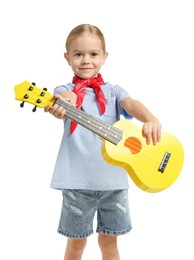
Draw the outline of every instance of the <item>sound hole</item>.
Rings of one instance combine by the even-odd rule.
[[[142,148],[142,145],[139,139],[135,137],[130,137],[126,139],[124,143],[124,147],[125,146],[130,149],[133,154],[135,154],[139,153]]]

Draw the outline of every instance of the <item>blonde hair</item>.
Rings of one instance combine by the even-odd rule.
[[[66,40],[66,44],[65,44],[67,52],[69,51],[70,47],[71,44],[74,39],[82,35],[87,32],[92,34],[96,36],[100,39],[102,44],[102,48],[105,54],[106,50],[106,46],[105,39],[103,34],[99,28],[93,25],[89,24],[80,24],[71,30]]]

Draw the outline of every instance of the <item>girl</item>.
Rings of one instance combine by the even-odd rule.
[[[102,254],[102,260],[120,260],[117,244],[117,236],[124,234],[130,231],[131,227],[130,215],[128,201],[128,176],[125,170],[120,167],[109,164],[103,160],[101,153],[101,148],[102,140],[95,134],[91,131],[65,117],[66,111],[63,107],[56,104],[52,107],[45,107],[45,112],[49,112],[57,118],[64,120],[64,132],[55,167],[50,187],[62,190],[63,196],[63,202],[58,232],[68,238],[64,260],[80,260],[86,245],[87,237],[93,233],[93,221],[95,213],[97,212],[97,223],[98,241]],[[72,83],[57,87],[54,92],[56,97],[63,100],[67,99],[76,105],[76,107],[112,125],[123,115],[127,118],[134,117],[143,123],[142,133],[145,138],[148,145],[152,142],[155,144],[160,141],[161,133],[161,125],[158,119],[140,102],[129,97],[128,92],[118,85],[114,86],[110,83],[104,81],[100,73],[101,66],[104,65],[108,55],[103,34],[97,27],[89,24],[83,24],[74,28],[69,34],[66,41],[66,52],[64,56],[72,70],[74,74]]]

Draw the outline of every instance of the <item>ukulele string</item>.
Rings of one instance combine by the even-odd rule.
[[[139,143],[139,141],[133,141],[133,138],[130,142],[130,143],[127,141],[125,142],[127,147],[125,147],[130,150],[131,150],[132,155],[133,153],[134,155],[133,150],[138,150],[138,156],[143,160],[153,164],[159,161],[161,161],[161,157],[160,153],[161,149],[161,145],[160,141],[157,145],[152,145],[151,143],[151,147],[145,143],[144,148],[143,147],[144,151],[143,155],[141,152],[142,148],[142,147]],[[165,148],[166,147],[166,151],[168,150],[167,147],[162,143],[163,148]],[[169,143],[168,140],[167,141],[166,139],[167,143]],[[129,148],[128,147],[131,147],[131,149]],[[168,138],[169,137],[165,138],[168,139]],[[170,137],[169,140],[170,142]],[[165,149],[163,149],[164,150],[165,152]]]
[[[122,134],[123,132],[119,129],[113,126],[109,125],[105,122],[83,111],[76,108],[72,105],[66,102],[59,100],[57,100],[57,104],[61,105],[65,108],[67,108],[67,116],[83,125],[104,138],[109,140],[115,144],[117,144],[122,138]]]
[[[75,117],[79,119],[80,113],[81,112],[83,112],[81,116],[82,116],[83,124],[86,125],[90,125],[91,129],[99,135],[108,139],[112,142],[112,138],[118,138],[118,142],[121,141],[122,137],[122,130],[119,129],[115,127],[108,125],[103,121],[88,114],[82,111],[77,109],[72,105],[59,99],[57,99],[57,104],[61,105],[68,109],[71,113],[75,115]],[[156,153],[162,148],[157,145],[150,147],[153,149],[150,149],[149,145],[145,144],[147,152],[142,155],[141,153],[142,145],[138,143],[140,142],[132,139],[131,138],[129,143],[126,139],[125,145],[127,149],[131,150],[131,153],[134,154],[132,150],[138,150],[138,156],[142,158],[141,159],[154,164],[154,160],[156,163],[160,158],[161,160],[161,156]],[[46,95],[42,99],[41,92],[36,88],[32,91],[30,91],[31,94],[32,92],[34,97],[30,97],[36,102],[31,102],[35,105],[36,105],[37,97],[38,95],[41,99],[41,103],[45,103],[45,107],[50,101]],[[106,136],[109,135],[108,137]]]

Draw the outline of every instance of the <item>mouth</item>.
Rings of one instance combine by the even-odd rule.
[[[91,70],[93,68],[80,68],[80,70]]]

